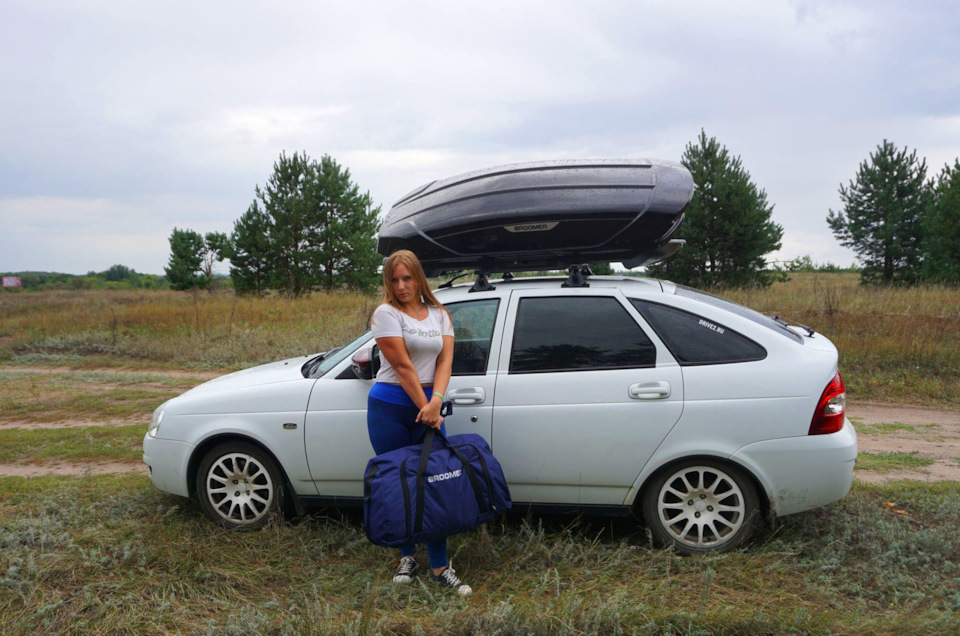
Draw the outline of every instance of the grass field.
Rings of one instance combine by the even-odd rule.
[[[960,482],[896,482],[881,486],[857,484],[845,499],[825,509],[785,518],[777,531],[765,531],[751,549],[727,555],[685,558],[651,548],[646,531],[632,519],[515,515],[449,541],[455,567],[476,593],[461,599],[420,583],[400,589],[390,583],[394,555],[367,542],[357,513],[331,513],[290,522],[277,520],[261,531],[243,534],[223,531],[204,519],[196,503],[161,493],[141,474],[77,477],[0,477],[0,634],[502,634],[960,634]],[[200,371],[224,372],[279,358],[328,349],[361,333],[378,298],[347,294],[317,295],[299,300],[165,292],[86,292],[0,294],[0,383],[0,463],[38,467],[53,462],[138,464],[142,437],[153,407],[206,379]],[[777,313],[815,327],[836,342],[850,398],[950,406],[960,404],[960,291],[934,287],[889,290],[859,288],[855,274],[805,274],[768,289],[722,294],[766,313]],[[862,453],[857,470],[892,471],[926,466],[932,460],[909,452]],[[925,433],[932,424],[855,423],[864,437]],[[68,423],[70,428],[24,428]]]
[[[118,633],[293,634],[297,633],[394,634],[835,633],[956,633],[960,628],[960,557],[953,530],[960,524],[960,484],[857,487],[845,500],[824,510],[789,518],[776,533],[767,533],[752,550],[719,556],[684,558],[650,548],[645,533],[629,520],[608,521],[561,517],[513,517],[449,541],[457,571],[474,586],[475,594],[466,600],[418,583],[402,589],[389,583],[392,556],[367,542],[356,515],[319,516],[296,523],[277,522],[256,533],[224,533],[202,518],[196,506],[154,490],[143,476],[78,478],[0,478],[0,632],[5,634]],[[882,504],[896,501],[898,513]]]
[[[202,382],[201,378],[193,376],[171,376],[152,374],[77,372],[46,374],[27,372],[0,372],[0,410],[8,418],[24,422],[61,422],[96,418],[118,420],[142,418],[163,402]]]
[[[299,300],[279,297],[238,298],[229,293],[85,291],[0,294],[0,364],[89,368],[122,366],[128,368],[233,370],[281,358],[321,351],[346,342],[363,331],[379,299],[377,295],[317,294]],[[908,288],[867,288],[859,286],[856,273],[798,273],[788,282],[775,284],[768,289],[719,292],[724,296],[765,313],[778,314],[811,326],[828,336],[840,350],[840,367],[851,398],[935,405],[960,405],[960,289],[935,286]]]
[[[102,426],[67,428],[52,428],[31,430],[17,429],[0,430],[0,462],[32,462],[56,460],[83,461],[142,462],[142,439],[146,431],[143,423],[129,426],[106,427]]]

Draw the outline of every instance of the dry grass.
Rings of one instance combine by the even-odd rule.
[[[163,402],[202,382],[201,378],[127,373],[68,372],[52,374],[0,371],[0,421],[37,422],[57,422],[83,420],[118,420],[147,422],[153,409]]]
[[[14,429],[0,430],[0,463],[19,462],[33,463],[56,460],[83,462],[110,461],[125,462],[142,462],[142,441],[145,431],[145,424],[128,426],[33,429]]]
[[[230,292],[211,294],[170,292],[84,291],[0,295],[0,360],[22,364],[67,365],[79,367],[124,366],[130,368],[236,369],[272,360],[326,350],[353,338],[365,329],[377,298],[355,294],[317,294],[299,299],[271,296],[261,298],[237,297]]]
[[[170,292],[83,291],[0,295],[0,362],[83,367],[172,368],[233,370],[273,360],[320,351],[347,342],[365,329],[379,295],[317,294],[297,300],[272,295],[264,298],[239,298],[228,292],[214,294]],[[856,399],[952,406],[960,405],[960,289],[946,287],[882,288],[860,287],[857,273],[795,273],[790,281],[759,290],[720,291],[720,295],[765,313],[778,314],[808,325],[830,338],[840,350],[840,365],[850,396]]]
[[[229,533],[207,522],[191,502],[160,493],[142,476],[81,478],[0,478],[0,632],[7,634],[120,634],[187,633],[230,634],[616,634],[956,633],[960,626],[960,584],[957,547],[948,530],[960,523],[960,491],[955,484],[858,487],[845,500],[824,510],[788,518],[779,533],[765,537],[751,550],[724,555],[684,558],[650,548],[645,534],[632,520],[604,521],[566,517],[514,516],[450,540],[450,551],[460,574],[474,586],[474,595],[466,600],[421,582],[402,588],[389,583],[394,555],[367,542],[356,514],[322,516],[293,524],[277,522],[255,533]],[[899,516],[881,504],[892,500],[910,513]]]

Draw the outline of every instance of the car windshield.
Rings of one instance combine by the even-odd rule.
[[[371,338],[373,333],[366,331],[360,336],[345,346],[333,349],[329,352],[319,361],[319,365],[315,364],[315,359],[313,359],[303,366],[304,377],[317,378],[321,377],[345,358],[351,355]]]

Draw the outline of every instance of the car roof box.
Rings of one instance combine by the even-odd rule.
[[[414,251],[430,276],[469,269],[491,272],[525,271],[564,268],[572,264],[623,262],[628,268],[654,263],[673,254],[684,241],[675,239],[694,188],[692,176],[684,166],[671,162],[640,160],[555,160],[509,165],[485,169],[426,184],[405,196],[389,210],[379,232],[378,253],[387,256],[400,248]]]

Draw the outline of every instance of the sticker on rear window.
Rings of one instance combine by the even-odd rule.
[[[702,319],[699,319],[699,325],[707,328],[720,334],[724,334],[724,328],[718,326]]]

